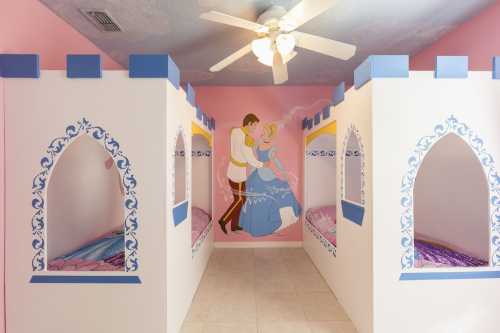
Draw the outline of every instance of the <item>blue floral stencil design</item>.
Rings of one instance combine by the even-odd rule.
[[[120,173],[123,186],[125,191],[124,202],[125,216],[124,220],[125,236],[125,271],[137,271],[139,266],[138,259],[138,241],[136,235],[139,223],[138,212],[138,201],[136,195],[137,180],[133,174],[129,160],[121,150],[118,142],[113,138],[102,127],[94,126],[84,118],[75,125],[71,125],[67,127],[63,136],[53,139],[47,148],[46,155],[40,160],[41,170],[34,178],[32,185],[32,206],[35,211],[31,221],[32,233],[32,247],[34,252],[34,256],[32,260],[32,267],[33,271],[41,271],[45,270],[46,264],[46,218],[45,203],[47,183],[51,171],[62,151],[75,139],[81,135],[87,135],[100,142],[112,157]]]
[[[500,266],[500,178],[495,168],[494,158],[487,151],[483,140],[478,136],[465,123],[459,122],[452,114],[445,122],[434,127],[433,133],[418,140],[417,145],[415,149],[408,160],[409,170],[403,178],[401,187],[402,197],[400,202],[403,209],[400,224],[402,236],[401,241],[402,251],[401,266],[403,270],[414,268],[414,238],[413,191],[418,170],[424,159],[426,154],[430,151],[434,144],[448,134],[455,134],[462,138],[472,149],[482,165],[486,175],[490,193],[491,247],[491,253],[490,264],[493,266]]]
[[[321,233],[313,224],[306,220],[305,223],[306,226],[310,233],[311,232],[315,237],[315,238],[319,240],[323,247],[331,254],[335,257],[336,257],[336,246],[334,245],[321,234]]]
[[[359,131],[352,123],[348,129],[343,141],[342,148],[343,146],[343,154],[344,158],[341,159],[341,184],[340,182],[341,190],[341,198],[345,199],[346,195],[345,190],[345,170],[344,172],[345,159],[348,157],[357,157],[361,158],[361,196],[361,205],[364,206],[365,204],[365,161],[364,148]],[[357,140],[359,146],[359,150],[349,150],[347,147],[349,139],[351,136],[351,134],[354,134]]]

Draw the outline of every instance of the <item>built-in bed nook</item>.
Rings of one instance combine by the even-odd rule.
[[[81,134],[66,147],[53,168],[49,179],[47,191],[47,250],[48,270],[79,271],[124,271],[124,238],[124,201],[125,193],[120,173],[112,157],[99,142],[86,134]]]
[[[336,160],[337,156],[336,141],[336,123],[330,119],[330,124],[326,121],[320,126],[305,137],[305,156],[304,177],[305,207],[304,222],[307,229],[335,256],[337,243],[336,232],[336,206],[337,202],[336,189]],[[316,120],[322,115],[318,114]]]
[[[193,250],[193,254],[197,251],[211,230],[212,224],[212,136],[210,132],[197,123],[193,122],[192,127],[192,203],[191,211],[192,221],[192,232],[191,241]]]
[[[186,91],[180,85],[180,72],[168,55],[130,55],[128,71],[101,71],[99,55],[72,55],[67,58],[67,71],[39,70],[38,55],[13,55],[2,59],[2,64],[23,71],[18,77],[15,70],[4,83],[5,96],[6,146],[7,193],[6,212],[9,232],[6,238],[6,251],[12,254],[6,260],[6,276],[7,330],[14,332],[62,332],[78,323],[78,332],[104,331],[115,332],[179,332],[213,248],[212,230],[205,217],[202,234],[193,240],[191,205],[211,214],[211,163],[210,144],[215,121],[202,112],[196,104],[194,89],[188,83]],[[95,320],[109,315],[121,314],[125,320]],[[89,320],[79,320],[74,316],[81,314],[81,305]],[[192,139],[191,135],[193,123],[201,129]],[[205,154],[199,157],[191,155],[191,150]],[[198,245],[193,256],[193,241]],[[23,308],[23,317],[17,314]]]

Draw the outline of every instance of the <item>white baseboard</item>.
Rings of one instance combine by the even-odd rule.
[[[285,241],[287,242],[279,241],[275,242],[214,242],[214,247],[217,248],[302,248],[302,241]]]

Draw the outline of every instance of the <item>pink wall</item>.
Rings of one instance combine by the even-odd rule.
[[[110,69],[118,69],[123,68],[65,22],[54,14],[37,0],[5,0],[0,2],[0,53],[36,53],[40,55],[42,69],[64,69],[66,53],[83,53],[102,54],[103,68]],[[2,78],[0,81],[0,314],[4,312],[4,290],[3,286],[4,250],[4,181],[4,151],[4,107]],[[0,316],[0,333],[4,333],[4,315]]]
[[[42,69],[64,69],[66,53],[97,53],[102,54],[103,68],[110,69],[118,69],[122,67],[101,51],[87,39],[48,9],[37,0],[5,0],[0,2],[0,11],[1,15],[0,24],[0,51],[7,53],[36,53],[40,55]]]
[[[287,171],[292,174],[290,184],[298,200],[302,203],[302,187],[301,183],[302,167],[302,139],[301,120],[305,114],[318,111],[329,102],[332,88],[328,86],[314,87],[309,86],[279,87],[196,87],[197,101],[203,111],[216,118],[215,148],[214,155],[214,201],[214,221],[218,221],[232,200],[231,194],[227,181],[226,173],[229,156],[229,135],[231,128],[241,126],[242,120],[247,113],[255,113],[261,120],[260,124],[272,122],[284,122],[284,127],[279,133],[275,143],[278,149],[278,156]],[[284,230],[277,235],[254,238],[245,232],[231,233],[228,224],[228,235],[223,234],[216,222],[215,227],[215,241],[302,241],[301,225],[297,223]]]
[[[414,70],[433,70],[435,67],[435,57],[438,55],[465,55],[469,56],[469,66],[471,70],[490,70],[492,67],[492,57],[496,55],[500,55],[500,40],[498,37],[500,34],[500,2],[497,2],[473,18],[452,31],[436,42],[411,58],[411,68]]]

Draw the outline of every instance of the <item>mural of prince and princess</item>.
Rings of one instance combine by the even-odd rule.
[[[247,114],[243,120],[242,127],[232,129],[230,135],[230,153],[227,171],[227,176],[233,195],[233,201],[219,221],[222,231],[227,234],[228,223],[233,232],[242,230],[255,237],[270,235],[297,222],[301,212],[301,207],[290,187],[287,174],[277,156],[277,152],[274,141],[278,133],[278,126],[273,123],[263,125],[262,135],[259,140],[254,139],[253,135],[259,125],[259,118],[253,114]]]

